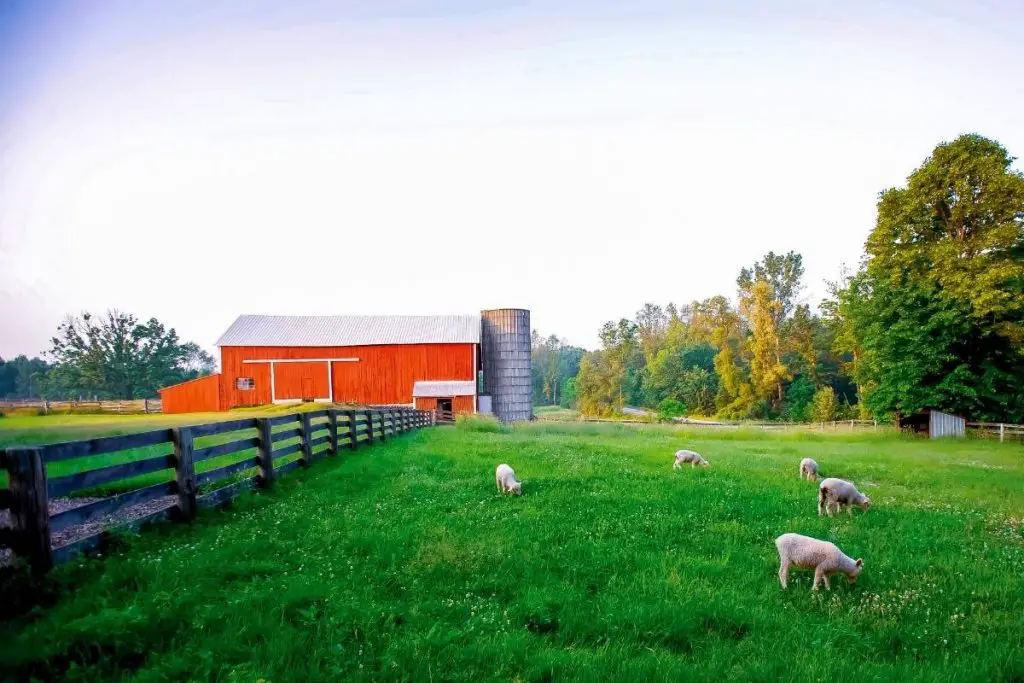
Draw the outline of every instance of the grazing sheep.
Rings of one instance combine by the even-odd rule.
[[[837,513],[843,505],[847,506],[848,511],[852,516],[852,506],[857,506],[866,512],[872,503],[868,497],[857,490],[853,483],[837,478],[828,478],[823,480],[819,486],[818,509],[819,515],[825,514],[832,515],[833,508]]]
[[[854,560],[843,553],[832,543],[793,533],[787,533],[778,537],[775,542],[780,558],[779,580],[783,589],[787,588],[789,566],[808,570],[813,569],[815,573],[812,590],[817,590],[820,582],[824,581],[826,589],[830,590],[829,577],[836,574],[845,574],[850,584],[855,583],[863,568],[863,559]]]
[[[799,473],[801,480],[805,478],[809,481],[817,481],[819,474],[817,463],[813,459],[807,458],[803,458],[800,463]]]
[[[498,490],[503,493],[512,493],[515,495],[521,495],[521,486],[522,482],[516,480],[514,471],[508,464],[500,464],[496,470],[496,482]]]
[[[697,453],[689,450],[680,450],[675,453],[674,469],[680,469],[683,463],[691,463],[691,467],[702,466],[706,467],[710,464]]]

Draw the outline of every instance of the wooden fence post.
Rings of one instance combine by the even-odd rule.
[[[1000,443],[1004,443],[1005,424],[1000,422],[999,427],[999,439]]]
[[[262,487],[269,488],[273,483],[274,474],[273,457],[272,426],[268,418],[257,418],[257,427],[259,432],[260,442],[258,460],[259,458],[259,482]]]
[[[349,446],[351,450],[356,450],[358,447],[358,437],[356,429],[357,428],[356,411],[352,410],[348,410],[346,413],[349,425]]]
[[[303,464],[306,466],[311,465],[313,457],[312,448],[310,444],[312,430],[311,415],[307,412],[303,412],[299,414],[299,419],[301,427],[301,445],[303,456]]]
[[[380,441],[384,443],[387,439],[387,428],[386,424],[387,420],[387,409],[379,412],[378,415],[380,419]]]
[[[372,444],[374,437],[373,416],[374,410],[366,410],[365,414],[367,425],[367,443]]]
[[[338,451],[338,411],[331,408],[328,412],[328,427],[330,438],[330,455],[337,455]]]
[[[194,518],[196,511],[196,499],[198,484],[194,468],[193,449],[193,435],[190,427],[177,427],[172,429],[172,442],[174,446],[173,458],[175,471],[175,481],[178,499],[178,515],[181,521],[186,521]]]
[[[39,448],[9,449],[6,454],[6,465],[9,477],[9,487],[11,498],[11,515],[15,537],[14,552],[28,559],[35,575],[42,575],[52,567],[51,536],[45,466],[43,460],[43,450]]]

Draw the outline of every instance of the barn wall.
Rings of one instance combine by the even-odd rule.
[[[473,344],[417,344],[400,345],[341,347],[222,347],[221,352],[221,386],[225,409],[242,405],[262,405],[270,402],[269,364],[243,364],[243,360],[339,358],[359,358],[357,362],[332,362],[334,401],[370,404],[412,404],[412,390],[414,382],[424,380],[475,380]],[[280,380],[286,366],[307,364],[284,363],[275,365],[275,387],[278,399],[282,398]],[[252,392],[236,390],[237,377],[253,377],[257,386]],[[325,390],[318,396],[327,396]]]
[[[216,412],[222,410],[222,403],[220,399],[220,392],[221,380],[219,374],[215,374],[168,387],[159,390],[162,403],[162,414],[176,414],[196,412]]]
[[[472,414],[474,410],[474,405],[473,396],[455,396],[452,403],[454,412],[458,414]],[[438,398],[433,397],[417,397],[415,401],[416,408],[420,410],[436,410]]]
[[[473,396],[456,396],[453,400],[453,408],[455,413],[473,413],[474,409],[474,405]]]

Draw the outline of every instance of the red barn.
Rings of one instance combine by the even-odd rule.
[[[440,407],[463,413],[477,412],[481,330],[481,315],[401,316],[278,316],[246,315],[240,316],[217,342],[221,357],[221,373],[160,390],[164,413],[220,411],[236,407],[306,401],[387,405],[406,404],[428,409]]]

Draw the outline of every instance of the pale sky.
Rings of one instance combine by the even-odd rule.
[[[874,220],[877,192],[902,182],[939,142],[970,131],[998,139],[1015,155],[1024,155],[1024,6],[1017,0],[701,2],[469,2],[103,1],[0,1],[0,357],[41,353],[66,313],[116,308],[160,320],[208,349],[240,313],[294,314],[463,313],[498,307],[529,308],[535,328],[592,349],[603,321],[631,315],[647,301],[684,303],[716,294],[734,296],[737,271],[770,250],[804,254],[808,300],[815,303],[843,263],[855,265]]]

